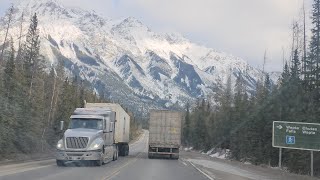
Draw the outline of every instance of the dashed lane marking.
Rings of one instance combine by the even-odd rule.
[[[179,162],[186,166],[187,166],[187,164],[184,160],[180,159],[179,158]]]
[[[104,180],[109,180],[118,174],[119,174],[120,171],[124,168],[130,164],[131,164],[137,160],[137,157],[142,153],[138,153],[140,154],[135,158],[131,160],[130,160],[122,166],[118,168],[109,175],[105,176],[107,177],[101,178]]]
[[[192,166],[206,177],[210,180],[215,180],[207,174],[197,167],[191,162],[189,162]]]
[[[124,168],[138,160],[138,159],[142,154],[142,152],[139,152],[134,158],[134,159],[129,160],[129,161],[120,167],[118,168],[110,174],[109,174],[102,178],[102,180],[109,180],[119,174],[121,170],[125,169]],[[148,147],[145,139],[145,135],[144,134],[142,141],[139,143],[144,143],[145,145],[143,152],[145,152],[146,151]]]

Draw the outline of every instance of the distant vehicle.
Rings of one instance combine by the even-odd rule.
[[[67,161],[92,161],[99,166],[112,160],[118,160],[118,155],[123,156],[127,156],[129,153],[129,141],[130,117],[119,104],[103,103],[87,103],[84,108],[77,108],[71,116],[71,118],[68,129],[64,132],[64,136],[57,144],[56,162],[58,166],[64,166]],[[63,121],[60,128],[63,129]]]
[[[151,158],[162,156],[168,156],[173,159],[179,159],[179,150],[181,142],[181,127],[182,113],[164,110],[150,110],[149,133],[149,142],[148,157]]]

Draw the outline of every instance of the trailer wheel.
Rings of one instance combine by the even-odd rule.
[[[153,159],[153,155],[150,153],[148,153],[148,157],[149,159]]]
[[[123,146],[120,144],[118,144],[119,157],[120,156],[124,156],[123,153]]]
[[[129,145],[128,144],[124,147],[126,147],[125,150],[126,148],[125,155],[126,156],[130,155],[129,154]]]
[[[96,166],[102,166],[103,164],[103,160],[99,159],[101,160],[96,160],[95,162]]]
[[[179,158],[179,155],[170,155],[170,158],[176,160],[180,159]]]

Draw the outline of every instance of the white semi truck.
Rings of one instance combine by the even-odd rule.
[[[57,144],[56,162],[58,166],[64,166],[67,161],[93,161],[99,166],[112,160],[117,160],[118,156],[127,156],[129,153],[129,144],[130,117],[119,104],[105,103],[86,103],[84,108],[77,108],[71,116],[71,117],[68,129],[64,132],[64,136]],[[62,126],[63,128],[63,121]]]

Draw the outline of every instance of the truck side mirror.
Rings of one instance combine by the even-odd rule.
[[[60,130],[62,131],[64,128],[64,121],[60,121]]]

